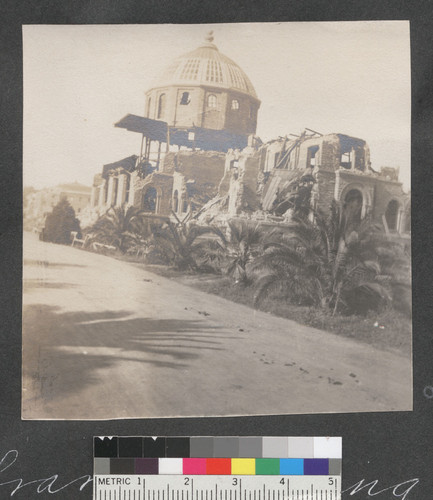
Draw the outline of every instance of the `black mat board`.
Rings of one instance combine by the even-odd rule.
[[[366,1],[240,1],[236,2],[123,0],[99,1],[77,0],[73,2],[45,0],[33,1],[4,0],[0,5],[0,72],[0,109],[1,181],[0,214],[1,296],[2,318],[0,330],[0,499],[92,499],[92,486],[87,475],[92,475],[93,436],[110,435],[140,436],[249,435],[342,435],[343,442],[343,498],[427,500],[433,497],[433,399],[426,387],[433,386],[433,310],[432,306],[433,190],[433,5],[431,1],[370,0]],[[412,83],[412,197],[414,388],[414,412],[295,415],[256,417],[120,420],[112,421],[22,421],[20,415],[21,383],[21,349],[22,119],[22,59],[21,24],[264,22],[346,20],[377,20],[382,19],[410,19],[411,25]],[[356,492],[352,486],[361,481],[376,484]]]

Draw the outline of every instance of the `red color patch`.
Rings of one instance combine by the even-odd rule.
[[[231,458],[208,458],[206,461],[206,473],[209,475],[231,475]]]

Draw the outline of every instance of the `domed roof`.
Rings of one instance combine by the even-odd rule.
[[[254,87],[246,74],[236,63],[226,56],[219,52],[218,48],[213,43],[213,33],[211,30],[206,38],[206,42],[196,49],[175,59],[166,69],[153,87],[161,87],[177,85],[205,85],[227,89],[233,89],[249,95],[257,99],[257,97]]]

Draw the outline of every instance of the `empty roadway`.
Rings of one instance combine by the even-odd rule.
[[[24,240],[23,357],[23,399],[22,414],[24,419],[97,419],[184,416],[206,416],[404,410],[412,409],[412,388],[411,361],[396,353],[376,349],[368,345],[267,314],[200,291],[148,272],[144,267],[74,248],[40,242],[34,235],[26,234]]]

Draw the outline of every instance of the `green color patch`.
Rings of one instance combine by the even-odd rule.
[[[280,459],[268,458],[262,458],[260,459],[256,459],[256,475],[280,475]]]

